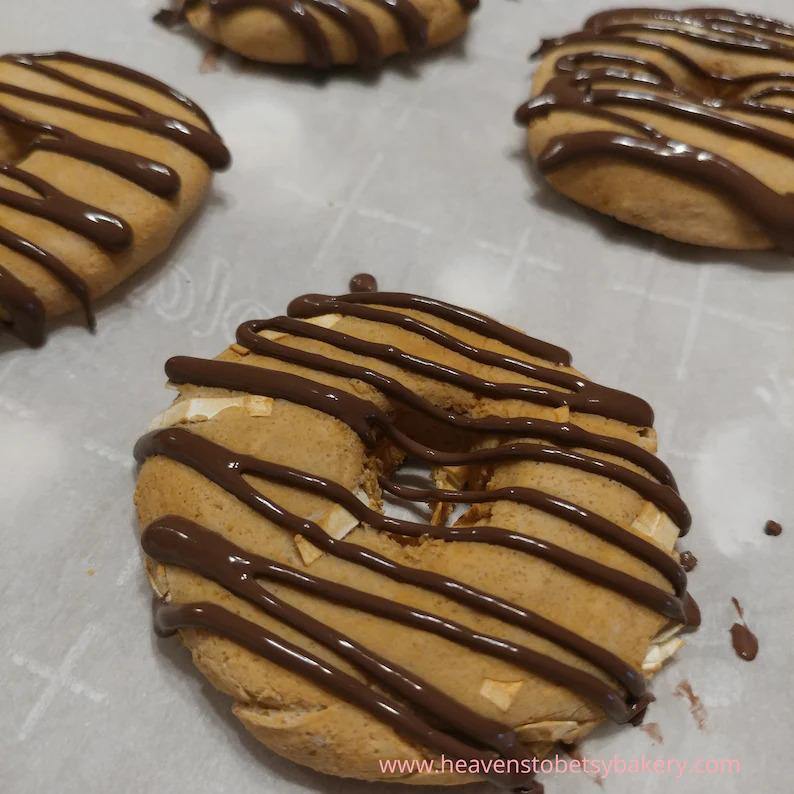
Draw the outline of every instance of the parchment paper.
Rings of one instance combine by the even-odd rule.
[[[100,304],[98,334],[91,336],[76,318],[53,328],[46,348],[31,352],[5,337],[0,342],[0,675],[0,791],[24,794],[323,792],[397,792],[403,789],[331,780],[278,759],[247,736],[229,713],[229,702],[206,685],[176,641],[157,641],[150,628],[150,592],[140,568],[131,498],[134,482],[132,444],[170,400],[161,366],[170,354],[214,355],[231,341],[236,324],[247,318],[282,313],[289,299],[305,291],[343,292],[353,272],[374,272],[383,288],[430,294],[477,308],[573,350],[578,368],[603,382],[641,394],[655,405],[663,457],[671,463],[695,519],[685,545],[701,559],[690,585],[704,612],[703,628],[652,685],[658,699],[648,714],[665,738],[660,746],[640,730],[603,730],[583,746],[585,757],[740,759],[742,775],[608,777],[604,792],[703,792],[781,794],[790,790],[794,581],[792,577],[794,433],[794,260],[779,254],[743,255],[688,248],[624,227],[557,197],[525,167],[524,132],[512,124],[513,109],[526,97],[533,67],[526,58],[541,37],[573,31],[604,0],[485,1],[464,42],[418,60],[398,59],[373,80],[346,73],[319,80],[300,70],[241,67],[234,57],[223,56],[216,72],[199,73],[206,45],[187,34],[169,33],[149,21],[159,3],[146,0],[27,0],[0,8],[0,52],[69,49],[129,64],[156,75],[194,97],[210,112],[234,154],[234,168],[217,178],[208,203],[169,254]],[[762,648],[750,665],[733,655],[728,630],[736,618],[730,597],[739,597]],[[596,783],[580,776],[544,777],[549,794],[597,791]],[[674,689],[686,679],[708,712],[702,731]],[[794,17],[785,0],[755,0],[752,11]],[[769,517],[785,524],[783,536],[770,539],[762,530]]]

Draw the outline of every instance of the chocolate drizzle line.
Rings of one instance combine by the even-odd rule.
[[[229,154],[203,111],[185,96],[155,79],[119,65],[65,52],[37,55],[5,55],[0,60],[42,75],[54,81],[125,109],[127,113],[102,108],[0,81],[0,95],[12,96],[108,122],[141,129],[174,141],[203,159],[211,168],[223,168],[229,164]],[[173,198],[180,190],[180,174],[166,165],[129,151],[98,143],[58,126],[26,117],[0,103],[0,122],[37,134],[27,151],[49,151],[99,166],[164,199]],[[124,252],[132,243],[132,230],[123,218],[70,197],[45,180],[15,165],[0,165],[0,173],[31,188],[38,195],[33,197],[6,187],[0,188],[0,204],[53,222],[82,236],[111,253]],[[78,65],[123,78],[176,101],[198,116],[210,127],[209,132],[189,123],[159,113],[120,94],[100,88],[48,65],[51,60]],[[0,303],[13,319],[6,326],[27,343],[36,346],[43,343],[45,315],[41,302],[32,289],[4,269],[0,285]],[[89,327],[93,329],[94,319],[88,285],[59,258],[5,227],[0,227],[0,244],[36,262],[68,288],[82,305]]]
[[[379,68],[384,56],[380,36],[367,14],[341,0],[206,0],[209,10],[221,18],[247,8],[260,8],[276,13],[294,28],[302,37],[309,65],[321,69],[327,69],[334,65],[331,43],[314,12],[327,16],[349,35],[357,49],[357,64],[363,69]],[[418,7],[410,0],[369,0],[374,6],[390,14],[398,24],[409,51],[423,50],[428,44],[428,24]],[[169,27],[184,19],[187,10],[199,0],[187,0],[178,11],[160,11],[154,19]],[[457,0],[464,11],[470,13],[478,7],[480,0]]]
[[[370,689],[350,695],[348,677],[322,662],[331,673],[320,678],[313,674],[317,660],[301,649],[289,646],[297,661],[291,663],[272,646],[287,646],[281,639],[217,606],[204,604],[162,605],[156,611],[159,631],[201,627],[223,635],[276,662],[304,674],[434,750],[440,747],[424,734],[430,724],[505,758],[517,758],[517,740],[509,727],[482,719],[417,678],[301,611],[277,599],[265,587],[271,581],[438,636],[521,667],[583,697],[616,721],[638,723],[651,700],[642,673],[605,649],[537,613],[447,576],[397,563],[363,546],[328,535],[316,522],[290,513],[248,482],[249,475],[326,498],[349,512],[359,523],[390,535],[450,542],[485,543],[536,557],[692,628],[699,624],[698,607],[686,591],[686,574],[673,557],[648,540],[583,507],[534,489],[521,487],[460,491],[405,486],[384,476],[380,487],[406,500],[480,504],[502,500],[528,505],[572,524],[629,553],[667,578],[671,592],[535,536],[490,525],[439,526],[389,517],[371,508],[345,487],[326,478],[237,452],[178,427],[151,432],[137,443],[135,453],[139,463],[159,455],[188,466],[267,519],[324,552],[397,581],[419,587],[551,641],[594,666],[618,686],[524,646],[478,632],[440,616],[320,578],[242,549],[211,530],[174,515],[160,518],[143,531],[144,551],[159,563],[186,566],[337,653],[405,702],[412,713],[407,722],[396,722],[380,710],[384,695]],[[291,318],[244,323],[236,334],[239,344],[257,354],[279,358],[319,371],[368,382],[393,400],[456,427],[472,431],[552,440],[561,446],[516,441],[466,452],[442,452],[419,443],[397,428],[391,418],[368,400],[302,376],[234,362],[176,356],[165,367],[171,381],[268,396],[319,410],[346,423],[370,449],[386,437],[409,456],[437,465],[468,465],[514,459],[564,464],[623,483],[666,510],[684,531],[690,518],[667,468],[652,454],[629,442],[592,433],[576,426],[523,417],[474,419],[437,408],[397,381],[372,370],[301,351],[258,335],[266,329],[323,341],[336,347],[380,359],[366,342],[329,331]],[[311,315],[377,306],[412,309],[453,322],[537,355],[546,345],[467,310],[416,296],[362,291],[378,286],[363,275],[353,280],[363,290],[339,299],[311,295],[292,303],[291,310]],[[643,467],[649,476],[575,450],[574,446],[621,457]],[[380,308],[377,320],[400,326],[416,318]],[[411,370],[407,353],[391,349],[398,367]],[[424,323],[421,334],[432,339],[435,328]],[[503,370],[510,357],[494,354]],[[444,333],[447,348],[460,340]],[[472,750],[467,745],[447,754]],[[440,365],[425,360],[428,369]]]
[[[775,40],[781,37],[794,39],[794,27],[761,17],[720,9],[694,9],[679,11],[639,8],[603,12],[588,20],[583,31],[543,42],[537,53],[545,55],[570,44],[596,48],[561,55],[555,63],[555,74],[539,95],[517,109],[516,120],[525,125],[558,111],[571,111],[616,123],[632,132],[603,130],[563,134],[551,139],[537,161],[542,171],[549,173],[575,161],[601,155],[612,156],[672,172],[686,179],[700,181],[730,198],[758,222],[772,241],[782,249],[794,253],[794,195],[777,193],[755,176],[719,154],[668,137],[654,127],[620,112],[619,108],[641,108],[697,124],[788,156],[794,156],[794,138],[729,114],[734,113],[794,120],[794,108],[775,105],[762,100],[794,93],[794,87],[780,84],[794,82],[794,46]],[[656,40],[655,35],[672,36],[718,49],[792,61],[791,72],[766,72],[738,77],[706,70],[674,45]],[[615,49],[628,46],[673,60],[698,79],[714,85],[713,98],[696,95],[676,84],[663,68],[641,56],[623,54]],[[778,84],[752,92],[753,86],[770,80]],[[610,84],[599,89],[598,82]]]

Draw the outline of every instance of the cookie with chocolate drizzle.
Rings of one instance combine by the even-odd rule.
[[[540,169],[555,189],[576,201],[625,222],[683,242],[732,249],[767,249],[775,247],[794,253],[794,25],[752,14],[718,8],[679,10],[628,8],[596,13],[579,32],[544,41],[537,53],[543,57],[533,81],[532,99],[517,110],[517,120],[528,127],[529,152]]]
[[[90,328],[94,326],[93,302],[164,250],[182,224],[195,210],[209,186],[211,171],[229,165],[229,153],[204,112],[184,95],[151,77],[119,65],[71,53],[57,52],[39,55],[7,55],[0,58],[0,331],[11,331],[33,347],[44,343],[46,319],[81,307]]]
[[[476,759],[494,782],[538,792],[531,761],[550,753],[556,741],[577,742],[602,720],[636,724],[652,699],[646,682],[683,643],[677,633],[700,622],[673,544],[691,522],[670,470],[656,456],[652,409],[638,397],[592,382],[572,368],[569,353],[473,311],[411,294],[378,292],[374,278],[361,274],[353,282],[361,291],[341,296],[307,294],[292,301],[286,315],[241,324],[235,343],[216,359],[177,356],[166,363],[167,376],[181,394],[136,446],[139,474],[136,499],[148,574],[156,592],[155,627],[162,636],[178,632],[203,674],[235,700],[234,713],[258,740],[290,759],[331,774],[370,780],[398,779],[410,783],[464,783],[479,776],[451,770],[392,776],[379,759]],[[383,502],[429,506],[427,520],[398,518]],[[426,468],[427,481],[406,481],[399,469],[408,460]],[[446,523],[449,505],[469,506],[456,521]]]
[[[327,69],[335,65],[354,64],[363,69],[377,69],[385,58],[401,52],[417,52],[441,46],[462,35],[467,28],[469,16],[479,5],[479,0],[176,0],[175,8],[162,10],[154,19],[170,27],[184,20],[207,38],[249,59],[276,64],[306,64],[317,69]]]

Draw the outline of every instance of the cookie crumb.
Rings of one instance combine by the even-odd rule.
[[[308,567],[315,561],[324,555],[325,552],[319,549],[307,540],[301,535],[295,535],[294,540],[295,544],[305,566]]]
[[[494,704],[502,711],[507,711],[512,705],[519,691],[523,685],[523,681],[501,681],[485,678],[482,683],[480,690],[480,695]]]

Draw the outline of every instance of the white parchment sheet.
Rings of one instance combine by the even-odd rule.
[[[244,67],[227,55],[214,73],[199,73],[205,45],[187,34],[170,33],[149,21],[157,0],[6,0],[0,4],[0,53],[67,49],[119,61],[156,75],[201,102],[217,124],[236,159],[231,171],[218,175],[207,204],[169,254],[100,304],[98,334],[89,335],[76,319],[53,328],[46,348],[31,352],[5,337],[0,344],[0,791],[11,794],[200,793],[397,792],[403,789],[332,780],[281,761],[248,737],[229,713],[229,703],[204,682],[177,641],[156,640],[150,628],[150,591],[140,568],[131,499],[134,481],[131,445],[174,395],[164,390],[163,362],[172,354],[213,356],[231,341],[238,322],[283,312],[290,298],[307,291],[343,292],[353,272],[372,271],[383,288],[428,294],[480,309],[572,350],[577,367],[600,381],[640,394],[655,406],[662,455],[672,466],[695,519],[685,545],[701,559],[690,585],[704,612],[703,628],[652,685],[658,698],[647,719],[660,725],[663,745],[639,730],[605,729],[584,744],[583,753],[598,758],[740,759],[742,775],[608,777],[603,792],[782,794],[791,790],[791,738],[794,721],[794,554],[794,260],[779,254],[746,255],[691,249],[617,224],[571,204],[550,191],[525,167],[524,132],[512,123],[512,111],[527,95],[533,65],[526,58],[541,37],[572,31],[604,0],[485,0],[464,42],[418,60],[398,60],[369,81],[348,72],[319,81],[302,71]],[[730,596],[739,597],[762,648],[750,665],[733,655],[728,630],[736,618]],[[599,791],[596,782],[574,775],[542,778],[550,794]],[[687,679],[708,712],[702,731],[674,689]],[[788,0],[754,0],[753,11],[794,18]],[[783,536],[770,539],[762,530],[769,517],[785,524]]]

